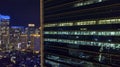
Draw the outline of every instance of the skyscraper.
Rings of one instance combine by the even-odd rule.
[[[18,44],[21,44],[19,43],[23,44],[24,41],[25,43],[26,44],[21,46],[26,46],[27,42],[26,40],[28,39],[25,40],[25,39],[22,38],[27,38],[27,37],[28,36],[23,36],[21,35],[25,35],[25,27],[23,26],[11,26],[10,29],[10,46],[13,47],[15,48],[13,49],[19,49]],[[27,35],[27,34],[26,33],[26,35]]]
[[[46,64],[50,64],[53,67],[57,66],[60,67],[67,67],[71,66],[80,67],[103,67],[120,66],[120,41],[119,35],[120,37],[120,26],[119,28],[120,22],[120,1],[118,0],[44,0],[44,47],[45,55],[44,53],[45,62]]]
[[[10,20],[10,16],[2,15],[0,13],[0,48],[5,49],[5,50],[9,48],[9,26]]]
[[[31,44],[31,48],[33,51],[34,52],[40,52],[40,34],[33,34],[30,36],[31,40],[30,38]]]

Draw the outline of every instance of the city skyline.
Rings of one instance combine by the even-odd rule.
[[[9,15],[11,18],[10,22],[12,22],[10,24],[11,26],[16,25],[27,26],[27,24],[32,23],[34,23],[38,28],[40,24],[39,8],[40,7],[39,4],[39,0],[10,0],[12,1],[8,0],[1,0],[0,3],[0,14],[7,15]]]
[[[118,0],[1,0],[0,3],[0,63],[1,67],[120,67],[120,1]]]
[[[0,63],[1,67],[40,67],[40,15],[39,0],[0,0]]]

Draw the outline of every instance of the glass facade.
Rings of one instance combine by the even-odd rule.
[[[55,27],[68,26],[74,26],[87,25],[94,25],[107,24],[120,24],[120,19],[116,19],[118,18],[114,19],[108,19],[98,20],[84,21],[78,21],[66,22],[62,23],[64,22],[60,22],[56,23],[58,22],[51,24],[45,24],[45,27]]]
[[[105,1],[107,0],[84,0],[86,1],[76,3],[74,6],[74,7],[78,7],[88,5],[101,2]]]
[[[45,65],[49,67],[73,67],[119,67],[120,65],[120,26],[119,28],[120,22],[120,16],[119,12],[120,8],[120,2],[116,0],[83,0],[58,0],[60,1],[52,0],[45,0],[44,3],[44,20],[45,18],[44,25],[44,46],[45,56],[44,54],[45,61]]]

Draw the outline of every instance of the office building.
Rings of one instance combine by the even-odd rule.
[[[28,34],[34,34],[35,32],[35,24],[28,24]]]
[[[32,52],[39,53],[40,51],[40,34],[33,34],[30,36],[31,40],[30,38],[31,44],[30,45],[30,49],[34,51]]]
[[[0,48],[4,49],[5,50],[9,49],[9,26],[10,20],[10,16],[5,15],[1,15],[0,13]]]
[[[16,45],[18,45],[18,49],[22,51],[25,51],[27,48],[28,43],[27,39],[28,41],[27,34],[21,34],[20,37],[20,42]],[[19,47],[20,47],[20,48],[19,49]]]
[[[13,50],[14,47],[15,51],[17,48],[17,50],[21,48],[17,47],[21,45],[19,44],[21,44],[25,41],[27,40],[22,40],[23,37],[20,35],[27,35],[25,33],[25,27],[23,26],[11,26],[10,29],[10,40],[9,38],[10,42],[10,46],[13,47],[12,50]],[[28,36],[26,36],[26,37],[27,37]]]
[[[35,26],[35,24],[28,24],[28,27],[26,29],[26,33],[28,37],[28,48],[29,46],[31,50],[32,49],[34,52],[34,46],[35,46],[39,44],[37,44],[35,45],[36,39],[36,38],[40,38],[40,29]],[[40,42],[36,42],[39,43],[40,45]],[[37,41],[38,41],[38,40],[37,39]]]
[[[119,67],[120,65],[120,1],[118,0],[44,0],[44,49],[45,53],[44,55],[45,63],[46,67],[48,64],[52,66],[53,67]]]

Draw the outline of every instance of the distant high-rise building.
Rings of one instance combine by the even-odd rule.
[[[120,1],[118,0],[44,0],[44,49],[45,53],[44,51],[45,64],[51,64],[52,66],[53,67],[119,67],[120,65],[120,20]]]
[[[5,49],[9,49],[9,26],[10,20],[10,16],[2,15],[0,13],[0,48]]]
[[[28,36],[28,46],[31,46],[32,50],[33,48],[33,44],[32,43],[33,41],[32,40],[34,39],[33,35],[39,35],[40,33],[39,28],[37,28],[36,29],[35,24],[28,24],[28,27],[26,28],[26,32]]]
[[[33,51],[35,52],[37,52],[35,51],[40,52],[40,34],[34,34],[32,35],[31,36],[31,43],[32,47],[31,45]]]
[[[11,32],[12,33],[13,32],[14,33],[25,34],[25,26],[12,26],[10,27],[11,29],[10,33]]]
[[[28,24],[28,34],[34,34],[35,32],[35,24]]]
[[[25,35],[25,27],[23,26],[11,26],[10,29],[10,43],[11,47],[14,47],[14,49],[18,49],[18,44],[22,43],[22,41],[24,42],[26,40],[22,40],[21,42],[21,38],[24,38],[20,36],[23,35]],[[26,37],[27,37],[27,36],[26,35]]]
[[[27,34],[21,34],[20,36],[20,40],[18,44],[20,44],[20,50],[24,50],[23,51],[27,49],[28,42],[27,39]],[[19,48],[18,47],[18,49],[19,49]]]

